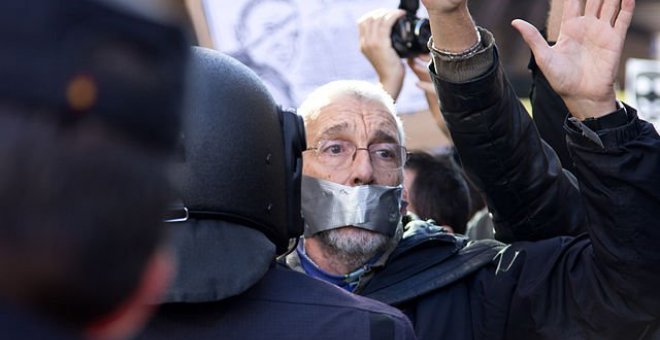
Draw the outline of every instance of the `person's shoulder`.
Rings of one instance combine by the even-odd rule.
[[[319,308],[340,310],[357,313],[373,313],[390,316],[396,319],[407,320],[402,312],[395,308],[381,302],[350,293],[334,285],[298,272],[289,269],[282,266],[277,266],[270,269],[261,281],[248,295],[252,297],[264,298],[282,303],[309,306],[315,306]]]
[[[474,273],[488,267],[497,253],[506,247],[497,241],[489,240],[470,242],[463,235],[453,235],[428,222],[419,221],[416,225],[411,226],[407,229],[403,239],[388,261],[361,290],[362,295],[393,305],[398,305],[410,302],[432,292],[441,290],[469,277]]]

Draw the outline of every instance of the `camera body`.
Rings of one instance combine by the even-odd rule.
[[[400,0],[399,9],[405,10],[406,14],[395,23],[392,29],[391,39],[393,48],[401,58],[413,57],[420,54],[430,53],[427,44],[431,36],[430,25],[428,19],[419,18],[416,14],[419,7],[419,0]]]

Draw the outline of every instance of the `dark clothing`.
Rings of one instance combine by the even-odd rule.
[[[494,66],[484,75],[472,81],[461,84],[444,82],[435,76],[437,91],[446,91],[440,94],[443,111],[451,122],[450,129],[461,159],[466,174],[485,196],[496,228],[496,238],[507,243],[519,240],[533,241],[561,235],[578,235],[586,224],[585,215],[582,209],[565,209],[566,202],[581,202],[582,198],[573,179],[562,171],[562,167],[551,147],[541,140],[535,127],[499,67]],[[461,92],[462,96],[450,95]],[[494,65],[500,64],[496,59]]]
[[[492,240],[469,243],[465,236],[457,234],[450,234],[443,227],[434,225],[432,221],[413,220],[406,224],[406,230],[401,240],[389,257],[385,266],[377,271],[374,277],[358,290],[359,294],[393,305],[399,306],[427,293],[449,285],[468,276],[491,262],[495,255],[506,246],[502,243]],[[415,320],[414,315],[409,314],[410,320]],[[407,308],[405,312],[412,312]]]
[[[64,329],[57,326],[47,321],[30,314],[24,310],[0,302],[0,339],[25,339],[64,340],[81,339],[80,337],[68,332]]]
[[[505,232],[513,239],[539,240],[587,225],[589,233],[576,237],[559,237],[537,242],[516,242],[502,250],[487,264],[470,274],[423,296],[398,304],[412,319],[419,339],[648,339],[659,324],[660,308],[660,276],[654,271],[660,263],[660,229],[656,227],[660,212],[660,138],[651,125],[638,119],[634,110],[628,107],[627,121],[623,126],[595,129],[597,142],[587,136],[584,124],[566,122],[568,144],[580,184],[580,193],[563,171],[555,154],[549,146],[542,142],[535,127],[511,88],[495,56],[494,66],[481,77],[464,83],[450,83],[432,74],[446,120],[466,171],[479,188],[487,194],[498,232]],[[380,276],[377,272],[369,285],[377,284]]]
[[[453,235],[427,221],[413,220],[406,225],[406,230],[401,241],[382,269],[375,273],[372,279],[357,293],[395,306],[402,310],[413,323],[418,339],[472,339],[470,301],[470,294],[466,284],[475,273],[490,265],[498,252],[505,248],[504,244],[491,240],[468,243],[468,239],[461,235]],[[460,328],[455,325],[465,325]]]
[[[414,339],[414,335],[408,319],[395,308],[346,292],[335,286],[282,267],[278,265],[271,268],[261,280],[243,294],[217,302],[197,303],[174,303],[162,305],[145,332],[139,339],[238,339],[242,340],[265,339]]]
[[[575,174],[575,168],[572,160],[569,154],[566,142],[566,133],[563,127],[564,120],[570,114],[565,104],[560,96],[553,90],[545,77],[537,65],[533,56],[532,56],[528,66],[532,74],[532,87],[530,93],[530,97],[532,108],[534,122],[539,132],[540,137],[551,146],[557,155],[564,169]]]

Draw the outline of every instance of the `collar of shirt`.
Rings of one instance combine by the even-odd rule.
[[[350,292],[353,292],[358,285],[360,277],[365,273],[371,270],[372,263],[380,256],[376,256],[366,264],[352,272],[344,275],[336,275],[328,273],[320,268],[313,260],[306,255],[304,244],[304,239],[301,239],[296,249],[299,256],[301,265],[303,269],[308,275],[333,284]]]

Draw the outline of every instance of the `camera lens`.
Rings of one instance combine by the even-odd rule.
[[[413,57],[420,54],[430,53],[427,44],[431,36],[430,25],[428,19],[420,19],[415,15],[419,7],[419,0],[401,0],[398,8],[406,11],[406,15],[399,19],[392,28],[392,32],[391,36],[392,46],[401,58]]]

